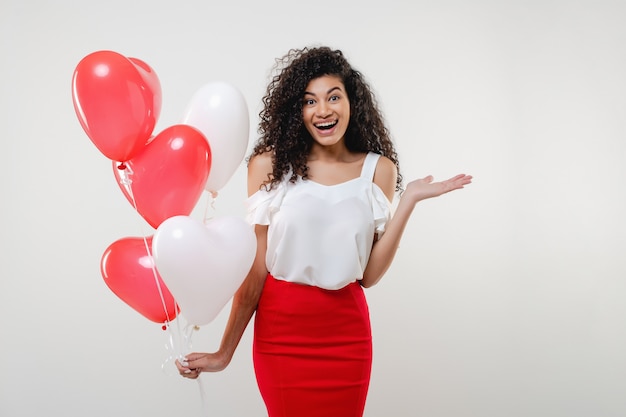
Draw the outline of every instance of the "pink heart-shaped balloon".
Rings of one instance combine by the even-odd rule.
[[[209,145],[202,132],[188,125],[181,124],[168,127],[151,140],[138,155],[120,166],[114,162],[113,167],[114,174],[122,191],[130,203],[145,220],[155,229],[167,218],[177,215],[189,215],[195,206],[202,193],[210,171],[211,163],[211,153]]]
[[[107,286],[123,301],[152,322],[162,323],[173,320],[177,314],[177,307],[173,297],[155,268],[153,258],[150,254],[153,237],[148,237],[145,242],[142,238],[129,237],[120,239],[112,243],[104,252],[101,262],[101,273]]]
[[[153,244],[153,253],[157,268],[180,307],[181,311],[190,324],[199,325],[207,324],[215,318],[240,286],[252,266],[256,252],[256,236],[252,227],[242,219],[232,216],[217,217],[209,221],[206,225],[188,216],[175,216],[164,221],[155,232]]]

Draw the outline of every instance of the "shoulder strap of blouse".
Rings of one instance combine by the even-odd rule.
[[[377,164],[380,154],[375,153],[370,151],[366,156],[363,164],[361,173],[361,177],[366,178],[370,180],[373,180]]]

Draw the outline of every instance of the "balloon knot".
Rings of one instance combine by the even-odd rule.
[[[121,162],[117,167],[117,169],[121,170],[125,170],[126,168],[126,166],[124,162]]]
[[[163,331],[167,330],[167,326],[165,325],[163,325],[162,328]]]

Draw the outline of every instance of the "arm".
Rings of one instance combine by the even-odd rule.
[[[197,378],[202,371],[209,372],[222,371],[230,362],[245,330],[255,311],[260,297],[267,274],[265,259],[267,244],[267,226],[255,225],[255,232],[257,240],[257,250],[252,267],[241,286],[234,295],[230,314],[219,349],[214,353],[192,353],[187,355],[183,363],[175,361],[181,375],[193,379]],[[251,160],[248,169],[248,195],[252,195],[267,178],[267,173],[271,171],[271,160],[269,156],[261,155]]]
[[[472,176],[461,174],[445,181],[439,182],[433,182],[433,177],[429,176],[410,182],[401,196],[396,211],[387,224],[385,232],[379,240],[375,242],[361,283],[365,287],[370,287],[378,283],[393,261],[403,234],[409,219],[417,203],[428,198],[436,197],[451,191],[462,188],[471,183]],[[396,166],[386,158],[381,158],[377,167],[374,181],[383,191],[391,201],[395,190],[395,182],[397,175]]]

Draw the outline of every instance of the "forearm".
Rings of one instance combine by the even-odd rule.
[[[229,363],[251,318],[256,310],[263,288],[267,274],[265,262],[267,231],[267,226],[262,226],[256,225],[255,232],[257,239],[257,249],[255,259],[251,268],[243,283],[234,295],[230,314],[218,352],[224,362],[224,367]]]
[[[387,224],[385,232],[379,240],[374,243],[366,269],[360,284],[365,287],[370,287],[378,283],[393,261],[400,243],[403,234],[409,219],[415,207],[416,203],[402,197],[393,216]]]
[[[402,235],[416,204],[420,201],[439,196],[454,190],[460,189],[471,183],[472,177],[464,174],[459,174],[445,181],[433,183],[433,178],[430,176],[410,182],[401,197],[396,211],[392,219],[388,222],[386,230],[381,239],[374,243],[368,264],[361,283],[365,287],[370,287],[374,285],[380,280],[391,264],[397,251]]]
[[[219,354],[223,357],[225,367],[230,362],[239,343],[253,315],[256,310],[265,280],[266,273],[262,271],[255,271],[250,273],[242,285],[234,296],[229,317],[219,349]]]

